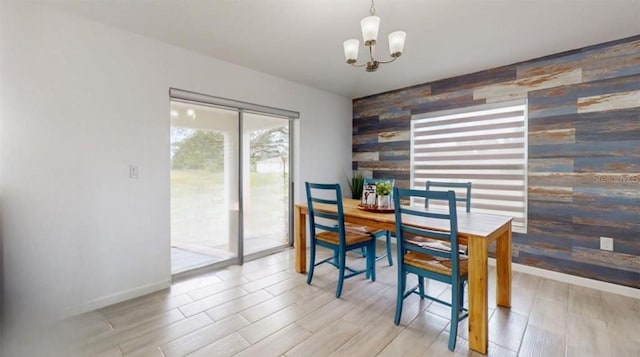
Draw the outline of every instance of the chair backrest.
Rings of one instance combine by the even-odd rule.
[[[378,183],[385,182],[389,182],[391,185],[392,190],[390,194],[390,199],[392,202],[393,198],[393,189],[395,186],[395,179],[383,179],[365,178],[363,184],[363,193],[362,200],[364,204],[366,188],[372,185],[377,185]]]
[[[339,244],[345,245],[345,233],[344,214],[341,189],[340,184],[325,184],[305,182],[308,208],[308,217],[311,239],[315,239],[318,230],[325,231],[336,232],[339,236]],[[318,210],[317,204],[329,205],[335,213],[323,212]]]
[[[462,188],[466,189],[466,194],[464,197],[460,196],[456,196],[456,201],[462,201],[466,203],[466,212],[470,212],[471,200],[471,187],[472,183],[470,182],[461,183],[453,182],[441,182],[431,181],[427,180],[426,183],[426,191],[430,191],[432,187],[433,188]],[[429,199],[425,199],[425,207],[428,208],[429,206]]]
[[[458,277],[459,266],[458,228],[455,191],[451,190],[445,192],[441,191],[431,191],[394,188],[396,234],[398,245],[398,263],[402,264],[404,255],[409,251],[414,251],[452,260],[452,275]],[[447,212],[441,212],[429,211],[422,207],[416,206],[401,206],[400,201],[404,198],[410,201],[412,197],[441,201],[447,204],[448,208]],[[423,237],[435,239],[449,244],[451,248],[443,249],[438,247],[437,242],[426,242],[419,240]],[[434,229],[418,228],[421,222],[428,222],[428,226]]]

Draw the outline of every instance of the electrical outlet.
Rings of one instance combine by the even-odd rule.
[[[600,237],[600,249],[602,250],[609,251],[613,251],[614,249],[614,240],[613,238],[605,237]]]

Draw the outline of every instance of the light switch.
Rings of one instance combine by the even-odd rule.
[[[130,179],[139,179],[140,173],[139,165],[135,165],[131,164],[130,167]]]

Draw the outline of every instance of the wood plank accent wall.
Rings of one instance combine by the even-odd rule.
[[[632,287],[640,288],[640,35],[633,37],[497,68],[405,88],[353,100],[353,169],[363,171],[366,177],[395,179],[398,186],[408,188],[410,176],[410,117],[415,114],[523,98],[528,98],[528,234],[513,234],[513,260],[518,263]],[[614,237],[615,245],[613,253],[599,250],[599,236]]]

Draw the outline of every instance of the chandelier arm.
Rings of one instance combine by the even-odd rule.
[[[366,65],[366,63],[359,64],[355,63],[350,63],[352,66],[357,67],[365,67]]]
[[[390,63],[394,61],[399,57],[392,57],[392,59],[387,61],[377,61],[381,64],[383,64]]]

